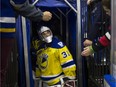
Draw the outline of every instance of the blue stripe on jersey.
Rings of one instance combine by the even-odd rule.
[[[52,80],[64,74],[62,73],[56,76],[48,77],[50,76],[46,77],[42,77],[40,78],[44,81],[47,81]]]
[[[72,65],[74,65],[74,61],[73,60],[66,63],[65,63],[61,66],[64,68],[68,67]]]
[[[3,28],[15,28],[16,24],[14,23],[1,23],[1,26],[0,27]]]

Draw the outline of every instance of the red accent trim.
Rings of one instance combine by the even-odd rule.
[[[104,47],[108,46],[110,43],[110,41],[104,36],[100,38],[99,41]]]

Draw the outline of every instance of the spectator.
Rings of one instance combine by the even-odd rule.
[[[110,37],[111,39],[110,35],[110,23],[108,23],[109,26],[107,26],[108,29],[104,36],[101,37],[97,42],[98,43],[93,43],[93,41],[88,39],[87,38],[84,42],[84,46],[88,46],[84,48],[84,52],[83,50],[81,54],[83,56],[88,56],[94,53],[95,52],[96,52],[104,48],[110,44]],[[110,4],[110,0],[102,0],[103,8],[105,10],[106,14],[105,15],[109,16],[108,18],[109,19],[104,22],[106,22],[110,21],[110,5],[108,4]],[[93,32],[93,34],[92,35],[95,33],[97,33],[97,32]],[[91,36],[91,37],[95,37],[93,36]]]
[[[37,8],[33,5],[29,3],[29,0],[10,0],[10,2],[15,11],[19,14],[23,16],[32,20],[33,21],[38,21],[43,20],[44,21],[48,21],[52,18],[52,14],[48,11],[43,12],[38,8]]]

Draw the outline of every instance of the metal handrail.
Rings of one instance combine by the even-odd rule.
[[[27,36],[26,27],[26,20],[22,15],[22,28],[23,38],[24,52],[24,58],[25,64],[25,68],[26,82],[26,86],[29,87],[30,87],[30,82],[29,73],[29,69],[28,56],[28,49],[27,42],[27,38],[26,34]]]
[[[69,5],[67,6],[71,7],[74,12],[78,13],[78,12],[67,0],[63,0]]]
[[[32,5],[34,5],[40,0],[35,0]]]

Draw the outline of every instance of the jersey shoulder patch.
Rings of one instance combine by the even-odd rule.
[[[55,37],[53,37],[53,40],[51,44],[51,47],[56,48],[61,48],[65,46],[64,43],[57,38]]]

